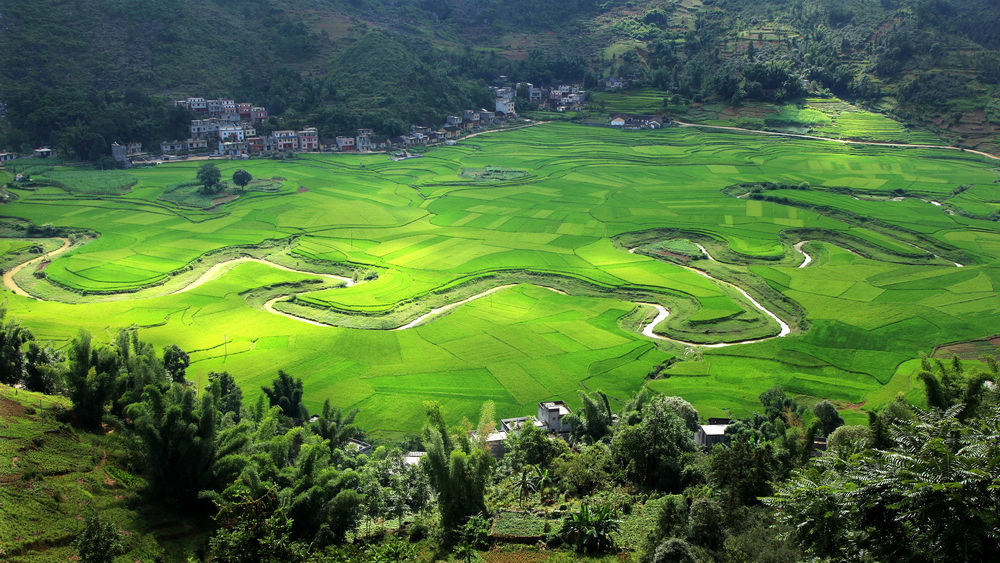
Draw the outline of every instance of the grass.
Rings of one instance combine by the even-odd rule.
[[[137,324],[157,347],[175,343],[191,353],[190,377],[203,386],[210,370],[234,373],[251,402],[279,368],[304,379],[307,407],[317,410],[327,398],[336,406],[360,409],[358,423],[378,439],[419,432],[426,400],[440,401],[452,422],[476,417],[482,401],[493,400],[502,417],[532,414],[538,400],[563,399],[576,406],[578,389],[604,390],[619,404],[645,384],[648,372],[669,358],[680,359],[649,387],[690,400],[704,416],[746,413],[758,407],[756,396],[776,382],[805,397],[875,408],[893,398],[899,365],[941,344],[986,338],[995,333],[1000,235],[996,223],[948,211],[976,198],[985,205],[997,173],[984,158],[955,151],[851,146],[835,143],[683,128],[633,132],[553,122],[512,132],[490,134],[427,151],[424,158],[394,162],[384,155],[306,155],[292,161],[218,161],[224,178],[243,167],[257,178],[280,178],[281,187],[198,208],[161,198],[168,187],[193,181],[199,163],[182,162],[129,171],[137,181],[125,194],[96,197],[49,187],[19,194],[3,214],[43,224],[90,229],[100,235],[52,261],[41,280],[22,270],[17,283],[54,302],[7,296],[8,308],[41,338],[63,346],[82,326],[104,340],[121,327]],[[654,300],[673,311],[658,332],[688,340],[719,342],[775,334],[778,326],[734,290],[675,264],[678,259],[745,288],[797,329],[790,336],[754,344],[696,350],[648,339],[635,330],[651,310],[634,304]],[[173,294],[218,262],[247,253],[306,271],[377,273],[377,278],[344,289],[310,275],[250,262],[237,265],[191,291]],[[372,330],[508,282],[516,285],[452,310],[409,331]],[[776,201],[749,199],[725,187],[746,182],[807,183],[811,190],[766,190]],[[312,325],[262,311],[265,300],[295,293],[295,302],[278,302],[275,308],[357,328]],[[806,239],[813,262],[805,270],[791,244]],[[105,173],[57,167],[50,172],[89,175],[97,186]],[[693,243],[703,244],[723,264],[707,260]],[[500,179],[476,176],[487,169],[499,170]],[[629,236],[643,252],[627,253]],[[893,202],[895,189],[913,196]],[[976,186],[954,196],[957,185]],[[128,295],[93,294],[128,290]]]

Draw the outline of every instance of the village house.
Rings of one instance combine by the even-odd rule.
[[[252,108],[252,103],[236,103],[236,111],[239,116],[241,120],[249,121],[253,119],[251,114]]]
[[[374,134],[373,130],[368,128],[362,128],[357,130],[356,139],[356,151],[370,151],[373,147],[372,138]]]
[[[231,141],[219,141],[218,146],[217,153],[223,155],[234,157],[242,156],[248,154],[248,143],[244,140],[235,140]]]
[[[299,146],[300,150],[305,151],[319,151],[319,138],[317,129],[313,127],[307,127],[307,128],[298,132]]]
[[[515,102],[513,99],[506,99],[498,97],[495,102],[496,114],[502,114],[505,116],[512,116],[516,115]]]
[[[342,136],[337,136],[335,140],[337,146],[337,150],[343,152],[352,152],[356,150],[356,139],[352,137]]]
[[[266,109],[262,107],[253,107],[251,111],[251,120],[256,121],[262,121],[268,119],[268,113]]]
[[[731,419],[719,418],[709,418],[708,424],[700,425],[694,436],[695,441],[698,446],[709,448],[717,444],[729,444],[730,438],[725,434]]]
[[[165,141],[160,143],[160,149],[162,154],[167,155],[173,155],[183,153],[195,153],[207,151],[208,143],[207,139],[199,139],[191,138],[186,140]]]
[[[51,148],[45,147],[41,147],[33,150],[32,156],[36,158],[50,158],[55,156],[55,152]]]
[[[489,125],[493,123],[496,117],[495,113],[484,108],[479,110],[480,122],[484,125]]]
[[[274,150],[280,152],[293,151],[298,149],[298,137],[296,132],[291,130],[280,130],[278,131],[274,131],[272,135],[274,139]]]
[[[478,126],[480,117],[478,112],[474,110],[463,110],[463,123],[466,127],[471,126]]]
[[[0,152],[0,162],[4,162],[16,159],[18,154],[6,152]]]
[[[127,150],[126,145],[119,144],[118,142],[113,142],[111,146],[112,159],[121,166],[127,168],[131,168],[131,162],[127,154]]]
[[[458,116],[450,115],[446,117],[445,125],[448,126],[460,127],[462,123],[462,117]]]
[[[619,89],[624,88],[628,83],[624,80],[619,78],[611,77],[605,79],[605,89]]]
[[[218,129],[218,137],[222,142],[244,141],[246,136],[243,127],[236,125],[220,125]]]

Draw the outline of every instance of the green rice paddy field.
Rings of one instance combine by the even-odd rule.
[[[655,366],[674,360],[649,387],[687,398],[706,416],[747,413],[762,391],[777,383],[807,400],[827,397],[840,405],[849,421],[903,393],[920,398],[909,361],[941,344],[994,336],[1000,311],[1000,225],[950,211],[951,192],[961,185],[980,200],[994,201],[997,162],[957,151],[859,146],[749,134],[672,129],[636,132],[555,123],[477,137],[396,163],[384,155],[304,155],[293,161],[218,161],[225,179],[240,167],[279,189],[220,200],[212,208],[189,206],[161,197],[170,187],[194,180],[198,162],[172,163],[102,178],[100,173],[53,167],[54,185],[17,193],[0,215],[98,233],[50,261],[40,275],[32,264],[13,278],[40,301],[6,292],[7,308],[42,338],[65,344],[81,326],[105,341],[119,328],[138,324],[144,337],[160,346],[175,343],[192,354],[189,376],[203,386],[209,371],[230,371],[251,397],[281,369],[305,380],[307,406],[316,410],[327,397],[337,406],[360,408],[359,423],[375,436],[389,438],[420,431],[424,400],[440,401],[451,418],[475,417],[483,401],[493,400],[501,417],[532,414],[539,399],[578,402],[577,389],[602,390],[621,401],[639,389]],[[223,268],[180,293],[212,264],[246,253],[305,272],[376,272],[378,278],[347,287],[307,274],[249,261]],[[673,312],[656,333],[679,340],[712,343],[766,337],[761,342],[716,348],[693,347],[643,336],[639,328],[655,314],[649,302],[659,303]],[[404,325],[422,312],[508,283],[514,284],[403,331],[370,329]],[[807,183],[811,189],[774,189],[768,201],[736,196],[726,187],[747,182]],[[780,327],[731,287],[705,277],[690,266],[742,287],[791,326],[791,335],[775,339]],[[683,249],[689,260],[694,240],[727,265],[700,258],[676,265],[657,249]],[[265,310],[265,300],[277,311],[352,328],[320,326]],[[464,171],[491,168],[511,171],[502,177],[472,177]],[[874,196],[902,189],[909,196],[900,202]],[[645,237],[635,253],[627,252],[636,232]],[[790,245],[804,240],[810,263]],[[21,244],[12,240],[1,250],[12,252]]]

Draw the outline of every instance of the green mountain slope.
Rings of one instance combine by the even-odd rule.
[[[487,94],[482,85],[501,76],[541,83],[560,80],[581,81],[594,89],[601,77],[618,76],[677,95],[682,103],[704,101],[781,101],[824,92],[951,133],[955,141],[992,149],[1000,132],[1000,40],[993,31],[1000,26],[1000,7],[989,0],[575,0],[557,3],[534,0],[315,0],[234,2],[226,0],[124,3],[111,0],[43,0],[30,3],[9,3],[0,10],[0,101],[6,105],[7,122],[0,122],[0,147],[19,148],[45,143],[61,145],[85,159],[115,136],[151,141],[178,129],[167,124],[184,120],[150,108],[179,95],[229,96],[267,105],[273,114],[290,111],[288,126],[312,121],[326,137],[364,125],[392,135],[410,122],[433,122],[468,105],[479,105]],[[121,132],[113,117],[122,113],[140,129]]]

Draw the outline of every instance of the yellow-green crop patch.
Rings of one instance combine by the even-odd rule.
[[[456,419],[475,416],[483,400],[494,400],[501,416],[532,414],[538,400],[563,399],[576,406],[578,389],[602,389],[618,401],[636,392],[655,365],[676,360],[650,387],[689,399],[704,415],[740,414],[757,405],[757,394],[777,382],[802,395],[875,407],[892,398],[883,386],[899,379],[898,365],[941,344],[991,337],[1000,308],[1000,226],[981,217],[992,202],[987,189],[997,178],[994,161],[959,151],[871,146],[687,128],[637,132],[555,123],[477,137],[428,151],[423,158],[393,161],[386,155],[307,155],[294,160],[216,161],[226,179],[239,167],[271,183],[233,199],[196,207],[161,197],[170,187],[193,182],[199,163],[186,162],[129,170],[136,181],[125,194],[101,195],[51,188],[20,192],[2,215],[67,229],[75,242],[69,251],[18,272],[10,282],[42,300],[7,294],[7,308],[41,337],[62,344],[83,327],[101,339],[121,327],[138,324],[146,338],[160,346],[175,343],[192,353],[191,377],[202,386],[209,371],[233,372],[251,398],[282,369],[305,380],[307,406],[315,410],[327,399],[337,406],[360,408],[359,424],[377,436],[399,436],[420,429],[424,400],[439,400]],[[761,341],[715,348],[692,347],[644,335],[655,309],[641,303],[657,303],[671,312],[653,334],[707,344]],[[79,185],[112,185],[121,175],[56,166],[40,174],[76,178]],[[23,221],[0,250],[26,262],[25,241],[38,240],[48,252],[62,244],[56,239],[26,239]],[[660,92],[634,92],[636,108],[662,103]],[[348,288],[330,274],[359,279]]]

